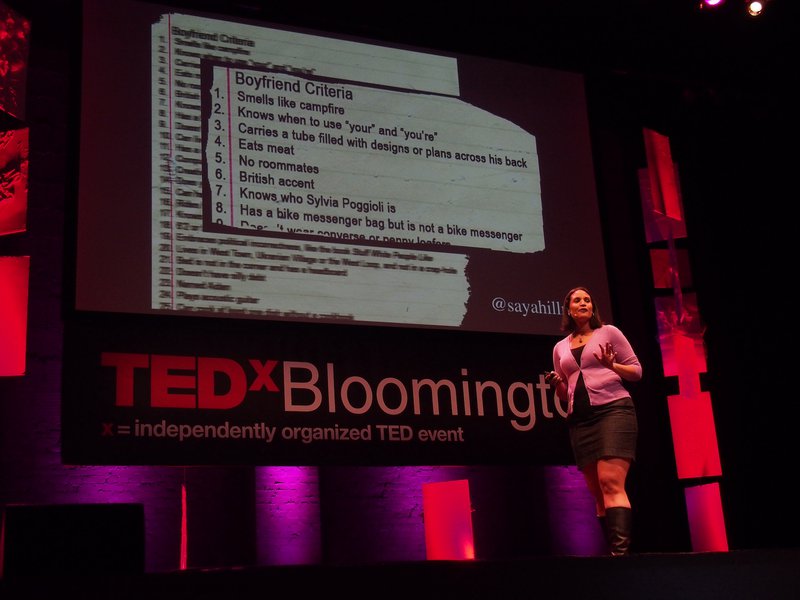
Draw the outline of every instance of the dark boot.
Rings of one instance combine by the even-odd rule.
[[[612,507],[606,509],[606,526],[607,536],[610,552],[612,556],[624,556],[629,554],[631,540],[632,520],[632,510],[628,507]]]

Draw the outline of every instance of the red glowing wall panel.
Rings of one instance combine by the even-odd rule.
[[[186,483],[181,483],[181,527],[180,540],[179,563],[179,570],[186,570],[188,562],[188,545],[187,522],[187,504]]]
[[[29,135],[28,128],[0,132],[0,236],[19,232],[26,230],[27,199],[28,191],[28,143]]]
[[[682,479],[691,478],[721,476],[721,468],[710,396],[707,392],[699,392],[693,396],[667,396],[678,477]]]
[[[428,560],[470,560],[475,558],[472,522],[472,513],[468,481],[464,480],[449,481],[423,484],[423,502],[426,548],[426,556]]]
[[[660,289],[673,288],[677,277],[683,287],[692,287],[692,282],[688,252],[684,249],[676,249],[674,253],[667,249],[651,249],[650,252],[654,287]]]
[[[718,482],[685,488],[685,495],[692,547],[695,552],[725,552],[729,550]]]
[[[677,169],[672,159],[669,138],[649,129],[643,129],[648,168],[639,170],[639,181],[647,243],[667,243],[667,249],[651,248],[650,252],[654,289],[672,289],[671,297],[654,298],[664,376],[678,378],[678,395],[668,396],[668,404],[678,479],[722,476],[710,395],[702,390],[700,375],[707,370],[703,325],[694,293],[687,293],[686,288],[692,284],[687,251],[676,248],[676,239],[686,237],[686,232]],[[717,484],[685,489],[689,516],[693,549],[697,551],[713,550],[727,551],[727,543]]]
[[[678,307],[674,297],[659,298],[655,301],[662,361],[665,376],[676,376],[680,378],[681,393],[686,394],[687,390],[683,386],[689,384],[707,369],[705,346],[703,338],[703,327],[697,308],[695,294],[684,294],[681,299],[682,303]]]
[[[0,257],[0,376],[15,376],[24,375],[26,366],[27,313],[28,297],[29,263],[29,257]]]
[[[650,168],[646,168],[639,171],[639,185],[642,204],[646,242],[653,243],[678,239],[686,237],[686,228],[684,219],[665,214],[663,207],[658,205],[658,200],[653,198],[653,182],[651,178]],[[680,190],[676,188],[677,195],[680,202]]]
[[[25,94],[27,74],[30,28],[30,22],[0,1],[0,110],[17,119],[24,120],[25,116]]]
[[[683,214],[678,185],[678,179],[675,172],[675,167],[672,159],[669,138],[650,129],[643,129],[653,208],[670,219],[683,220]]]

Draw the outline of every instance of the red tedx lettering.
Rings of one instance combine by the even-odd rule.
[[[221,358],[202,358],[198,358],[198,408],[221,409],[233,408],[243,401],[247,387],[245,374],[242,368],[233,360]],[[230,388],[228,393],[215,394],[215,379],[217,374],[223,374],[227,376],[230,383]]]
[[[149,359],[148,355],[140,354],[116,353],[101,353],[101,366],[108,366],[116,368],[116,399],[115,404],[118,406],[133,406],[133,389],[134,391],[133,379],[134,369],[139,368],[148,368],[149,364]]]
[[[272,360],[267,360],[262,366],[261,362],[255,359],[248,360],[255,370],[257,375],[250,387],[250,391],[257,391],[260,387],[264,387],[268,391],[278,392],[279,388],[271,377],[271,374],[277,364],[278,361]]]
[[[195,371],[195,357],[160,355],[152,355],[151,360],[151,395],[150,402],[151,406],[159,408],[194,408],[196,404],[196,396],[193,392],[196,388],[196,377],[193,373],[183,375],[171,373],[172,370]],[[189,391],[183,393],[171,392],[175,388]]]
[[[134,376],[136,369],[150,369],[150,406],[158,408],[173,408],[228,409],[236,407],[244,401],[247,392],[263,389],[278,393],[279,389],[272,377],[272,373],[279,361],[249,359],[250,365],[254,368],[256,375],[248,389],[246,373],[242,366],[232,359],[221,358],[105,352],[101,354],[100,365],[115,368],[115,406],[133,406],[135,393]]]

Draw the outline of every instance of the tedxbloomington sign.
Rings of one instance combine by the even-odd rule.
[[[332,361],[318,362],[276,359],[101,351],[97,356],[93,377],[98,381],[94,402],[84,403],[76,424],[66,423],[65,458],[77,463],[146,464],[446,464],[490,462],[566,462],[565,408],[541,374],[548,365],[538,368],[533,379],[472,375],[468,368],[435,366],[437,374],[413,373],[405,366],[401,372],[380,375]],[[64,415],[77,415],[74,405]]]

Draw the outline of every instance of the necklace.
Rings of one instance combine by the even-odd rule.
[[[588,340],[589,336],[590,337],[593,332],[594,331],[590,330],[587,332],[577,332],[573,333],[573,339],[577,339],[578,344],[584,344],[584,338]]]

